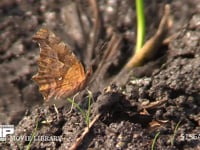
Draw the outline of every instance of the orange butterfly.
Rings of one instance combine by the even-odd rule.
[[[87,71],[87,73],[85,73],[84,68],[80,61],[78,59],[70,49],[68,45],[67,45],[58,37],[52,32],[47,29],[42,28],[33,36],[33,40],[37,42],[39,44],[40,50],[40,56],[38,60],[38,73],[31,78],[38,84],[39,88],[39,90],[43,96],[46,101],[50,101],[51,98],[58,99],[68,97],[73,95],[84,88],[88,79],[89,75],[91,74],[91,70]]]

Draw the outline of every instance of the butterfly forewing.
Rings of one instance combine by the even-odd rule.
[[[38,72],[37,74],[33,76],[33,80],[39,85],[39,89],[44,98],[48,101],[52,98],[59,98],[63,96],[68,97],[66,96],[70,96],[74,94],[78,91],[84,86],[86,79],[86,75],[83,66],[70,49],[68,45],[61,41],[59,37],[58,37],[52,32],[47,29],[42,28],[33,36],[33,40],[39,44],[40,48],[40,56],[38,60]]]

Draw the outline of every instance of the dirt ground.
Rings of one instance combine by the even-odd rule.
[[[124,149],[138,149],[142,150],[151,149],[153,141],[155,140],[155,135],[159,133],[155,145],[155,149],[176,149],[185,150],[200,149],[200,0],[175,0],[170,2],[171,8],[171,12],[174,22],[168,36],[175,35],[174,39],[170,41],[168,45],[160,47],[161,54],[141,67],[137,67],[128,73],[128,78],[127,82],[119,85],[126,78],[120,78],[118,82],[111,84],[110,80],[119,73],[125,63],[130,57],[131,52],[135,45],[136,31],[136,25],[135,4],[130,0],[126,0],[122,1],[118,0],[105,0],[98,2],[99,13],[101,16],[101,23],[92,38],[89,38],[91,30],[93,30],[95,14],[87,1],[41,0],[43,1],[31,0],[0,0],[0,50],[0,125],[15,124],[15,135],[21,136],[23,135],[30,136],[34,134],[38,136],[58,136],[63,138],[59,141],[34,141],[30,143],[25,140],[0,142],[0,149],[25,149],[30,145],[29,149],[69,149],[83,132],[86,126],[84,115],[76,108],[69,114],[69,105],[65,105],[57,109],[53,106],[47,105],[43,105],[43,99],[38,90],[38,86],[31,79],[33,75],[37,73],[37,59],[39,55],[39,49],[37,45],[32,42],[32,37],[39,28],[44,26],[49,28],[62,38],[62,40],[70,44],[73,48],[75,53],[83,63],[86,69],[92,66],[94,73],[91,81],[87,87],[93,94],[93,102],[91,106],[91,121],[100,114],[100,115],[90,129],[77,149],[83,150],[88,149],[111,149],[115,150]],[[149,39],[157,29],[160,20],[163,14],[163,9],[166,1],[155,0],[150,2],[146,0],[145,5],[146,23],[147,27],[146,31],[147,35],[145,39]],[[120,48],[111,59],[105,61],[100,72],[96,73],[102,61],[104,52],[109,43],[111,36],[115,32],[122,38]],[[85,88],[77,98],[77,102],[81,102],[81,107],[87,111],[87,91]],[[82,17],[82,21],[79,20],[78,17]]]

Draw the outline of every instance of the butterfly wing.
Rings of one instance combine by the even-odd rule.
[[[47,29],[42,28],[33,36],[33,40],[37,42],[39,44],[40,48],[40,55],[38,61],[38,73],[31,78],[39,85],[39,90],[43,96],[47,101],[54,97],[54,98],[58,98],[64,95],[65,97],[70,96],[76,92],[82,87],[85,82],[86,77],[84,69],[81,63],[80,62],[69,48],[70,47],[63,42],[52,32]]]

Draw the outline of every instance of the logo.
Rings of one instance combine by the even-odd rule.
[[[31,140],[36,141],[50,141],[48,142],[56,141],[60,141],[61,143],[62,139],[62,136],[46,135],[33,135],[35,136],[31,135],[16,135],[14,134],[15,130],[14,125],[0,125],[0,141],[4,142],[8,140],[9,141],[33,141]]]
[[[14,134],[14,125],[0,125],[0,141],[6,141],[6,139],[7,135],[11,135]]]

